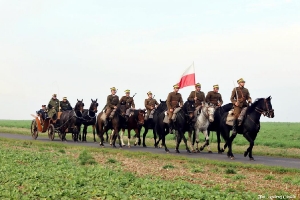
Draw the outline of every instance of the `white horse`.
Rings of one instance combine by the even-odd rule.
[[[195,151],[194,146],[194,142],[196,138],[196,145],[197,143],[196,150],[198,153],[199,151],[198,145],[199,141],[199,133],[200,131],[204,134],[206,141],[204,145],[200,147],[200,151],[202,151],[206,145],[209,153],[212,153],[209,146],[209,138],[208,134],[207,129],[210,123],[214,121],[214,118],[215,106],[206,104],[205,102],[202,106],[200,115],[197,118],[197,120],[194,126],[194,138],[193,143],[191,143],[191,148],[194,153]],[[189,137],[190,143],[191,141],[191,133],[189,133]]]

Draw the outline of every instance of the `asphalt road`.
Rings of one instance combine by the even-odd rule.
[[[214,160],[245,163],[246,164],[251,164],[255,165],[258,164],[270,166],[275,166],[300,169],[300,159],[286,158],[279,157],[261,156],[254,155],[255,161],[250,161],[248,157],[246,158],[240,154],[235,154],[235,160],[232,160],[227,157],[225,153],[221,154],[215,153],[210,154],[206,152],[196,153],[187,153],[186,150],[181,150],[180,154],[175,153],[174,149],[170,149],[170,155],[178,156],[184,156],[190,158],[204,158]],[[122,150],[137,152],[147,152],[157,154],[166,154],[165,150],[152,147],[145,148],[141,146],[132,146],[131,148],[123,147]],[[13,139],[20,140],[33,140],[31,136],[16,134],[0,133],[0,137]],[[91,147],[100,148],[99,143],[89,142],[81,143],[83,142],[78,142],[68,141],[63,144],[70,145],[86,146]],[[53,141],[49,141],[48,137],[38,137],[37,141],[62,143],[57,136]],[[112,148],[110,145],[106,143],[104,148]]]

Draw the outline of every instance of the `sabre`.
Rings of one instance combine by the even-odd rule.
[[[133,98],[137,93],[136,93],[131,97]]]
[[[233,80],[233,84],[235,89],[237,101],[238,101],[238,95],[234,81]]]

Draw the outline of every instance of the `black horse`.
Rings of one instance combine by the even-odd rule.
[[[71,110],[63,111],[60,117],[60,125],[61,139],[62,141],[66,141],[66,133],[72,133],[73,142],[74,141],[78,141],[78,137],[81,125],[83,120],[82,115],[84,104],[82,99],[81,101],[77,99],[77,102],[73,110]]]
[[[153,118],[148,118],[148,119],[144,121],[144,126],[143,124],[144,129],[143,138],[143,147],[147,147],[145,142],[146,140],[146,136],[148,132],[149,129],[152,129],[153,131],[154,140],[154,144],[156,143],[157,135],[155,128],[155,122],[157,119],[159,114],[167,110],[167,108],[166,101],[161,101],[160,99],[160,103],[159,105],[155,110],[153,114]],[[163,105],[160,105],[161,104]]]
[[[210,131],[212,131],[216,132],[217,137],[218,149],[218,153],[221,153],[225,151],[223,150],[221,150],[220,145],[221,141],[220,136],[220,125],[221,119],[223,115],[225,112],[229,112],[232,108],[233,106],[232,102],[221,107],[216,108],[215,112],[214,113],[214,121],[210,123],[208,129],[207,128],[208,136],[210,136]],[[193,138],[193,142],[195,142],[195,138]]]
[[[192,122],[192,120],[194,117],[195,106],[195,102],[193,101],[187,100],[189,101],[186,101],[180,110],[177,114],[175,122],[174,123],[173,122],[176,135],[176,147],[175,149],[176,153],[180,153],[179,150],[179,146],[182,139],[183,139],[186,146],[186,150],[190,153],[190,151],[187,144],[187,140],[184,135],[186,131],[189,131],[193,130],[194,122]]]
[[[94,142],[96,142],[95,134],[95,130],[96,118],[97,117],[96,113],[98,112],[97,109],[98,106],[97,99],[95,100],[91,99],[91,104],[89,109],[84,109],[82,115],[83,119],[82,124],[84,125],[83,130],[82,141],[86,141],[87,130],[88,126],[92,126],[93,130]],[[81,140],[81,135],[79,132],[79,140]]]
[[[249,141],[250,145],[244,153],[244,157],[245,157],[249,154],[250,161],[255,159],[252,156],[252,150],[254,145],[254,141],[260,129],[260,118],[262,114],[267,117],[272,118],[274,117],[274,110],[272,109],[271,98],[272,97],[267,97],[269,98],[261,98],[256,100],[252,105],[248,107],[245,117],[241,125],[237,127],[237,133],[242,134]],[[231,158],[232,159],[234,159],[234,156],[232,152],[232,143],[236,135],[232,134],[229,138],[230,131],[233,127],[226,124],[226,120],[228,113],[229,112],[225,112],[222,117],[220,125],[221,134],[224,139],[226,142],[224,146],[224,150],[228,145],[228,149],[227,156]]]
[[[99,135],[100,141],[100,146],[104,146],[104,136],[103,138],[104,133],[108,131],[108,130],[112,130],[112,146],[116,148],[115,144],[116,138],[118,138],[120,147],[122,147],[121,140],[120,142],[120,137],[119,133],[120,129],[125,127],[126,120],[125,119],[126,105],[119,104],[113,116],[112,121],[111,119],[107,125],[108,126],[104,126],[105,119],[106,115],[103,111],[97,116],[96,129],[98,137]]]
[[[155,135],[157,134],[159,138],[157,141],[155,136],[155,142],[154,144],[155,148],[158,148],[158,145],[161,140],[162,140],[162,146],[165,146],[165,151],[168,152],[169,152],[165,144],[165,136],[168,134],[169,130],[169,125],[163,122],[165,115],[166,110],[167,112],[167,108],[166,101],[162,101],[160,100],[161,103],[159,105],[155,110],[153,118],[155,126],[154,127],[153,133],[157,133]]]

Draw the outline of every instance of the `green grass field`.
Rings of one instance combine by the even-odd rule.
[[[297,176],[299,170],[226,162],[211,161],[204,159],[190,159],[182,157],[169,155],[161,155],[138,152],[120,151],[116,149],[73,147],[56,143],[45,143],[37,141],[19,141],[0,138],[0,184],[0,199],[231,199],[257,199],[258,195],[268,196],[273,195],[298,197],[300,193],[298,189],[300,184],[300,180]],[[284,183],[284,189],[279,189]]]

